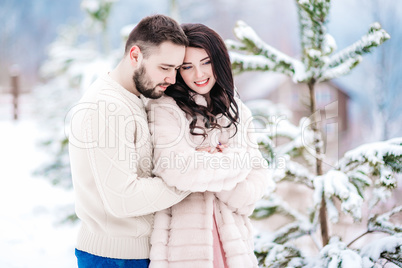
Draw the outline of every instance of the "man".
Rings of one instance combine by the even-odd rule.
[[[79,267],[149,267],[149,249],[153,220],[153,213],[171,206],[179,202],[189,194],[167,186],[160,178],[152,177],[152,151],[146,113],[141,95],[150,98],[159,98],[170,84],[174,84],[177,70],[183,62],[187,38],[178,23],[168,17],[161,15],[148,16],[140,21],[130,34],[126,44],[124,56],[115,69],[97,79],[86,92],[72,113],[69,140],[69,149],[73,182],[75,194],[76,213],[82,224],[78,237],[76,252]]]

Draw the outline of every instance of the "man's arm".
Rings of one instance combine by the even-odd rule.
[[[168,208],[184,199],[190,193],[180,191],[173,187],[169,187],[160,178],[150,177],[139,177],[137,167],[138,161],[147,161],[152,164],[152,150],[146,158],[138,153],[144,149],[139,146],[146,146],[134,138],[146,138],[138,134],[144,131],[148,131],[145,118],[143,123],[137,117],[134,110],[116,100],[112,101],[108,98],[100,100],[97,104],[92,104],[92,107],[80,112],[84,113],[72,121],[72,132],[74,137],[71,137],[70,146],[74,146],[75,155],[79,155],[90,167],[90,173],[94,178],[97,189],[106,209],[116,217],[128,217],[145,215]],[[80,178],[76,178],[77,183],[81,183]],[[146,129],[140,129],[145,124]],[[84,166],[79,168],[89,168]]]

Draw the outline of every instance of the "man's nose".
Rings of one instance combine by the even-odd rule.
[[[174,75],[170,75],[165,78],[165,82],[171,84],[175,84],[175,82],[176,74],[172,74]]]

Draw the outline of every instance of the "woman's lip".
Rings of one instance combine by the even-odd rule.
[[[195,82],[194,83],[196,86],[201,87],[206,86],[209,82],[209,78],[207,78],[207,79]]]

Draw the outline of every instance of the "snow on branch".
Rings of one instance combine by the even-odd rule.
[[[286,120],[290,120],[292,117],[292,113],[285,105],[278,103],[274,103],[269,100],[265,99],[256,99],[248,101],[246,104],[252,112],[253,116],[259,118],[263,117],[263,121],[270,124],[275,124],[279,120],[285,119]]]
[[[328,68],[332,68],[336,67],[345,62],[350,60],[352,58],[356,58],[360,55],[370,52],[371,49],[380,45],[387,40],[390,39],[390,35],[386,31],[382,29],[380,23],[375,23],[371,25],[368,34],[364,36],[358,41],[346,48],[330,57],[328,64]]]
[[[233,64],[233,69],[240,71],[257,70],[273,71],[282,73],[293,76],[295,81],[301,81],[305,76],[305,67],[301,62],[290,57],[265,43],[256,33],[252,28],[242,21],[238,21],[234,29],[234,35],[245,45],[240,45],[237,41],[227,40],[226,43],[230,48],[241,50],[245,50],[247,47],[247,51],[253,54],[253,56],[247,55],[241,55],[248,57],[243,58],[237,53],[232,53],[231,57]],[[246,63],[242,64],[243,59]],[[265,56],[265,62],[263,59]]]
[[[402,225],[396,225],[390,222],[390,217],[395,214],[400,213],[402,212],[402,206],[399,206],[390,211],[380,215],[377,215],[370,217],[368,224],[368,229],[370,232],[375,231],[379,231],[387,233],[392,235],[400,233],[402,233]]]
[[[345,156],[341,159],[340,164],[340,170],[348,170],[348,168],[352,163],[357,162],[363,163],[368,161],[371,165],[382,164],[391,164],[386,161],[391,161],[393,160],[388,158],[391,156],[398,157],[402,157],[402,137],[386,141],[370,143],[362,145],[356,148],[345,153]],[[400,168],[399,166],[395,166],[395,169]]]
[[[314,143],[314,133],[310,127],[310,119],[304,117],[300,119],[298,127],[294,125],[287,120],[281,120],[277,122],[273,128],[273,133],[271,138],[284,138],[289,139],[289,142],[280,145],[276,147],[275,152],[280,156],[284,155],[288,155],[292,157],[296,157],[301,156],[306,160],[308,165],[313,165],[318,157],[316,153],[312,148],[314,148],[313,141]]]
[[[269,247],[265,247],[266,251],[258,251],[266,253],[263,255],[259,255],[257,252],[257,257],[263,258],[264,267],[291,267],[298,268],[305,267],[307,263],[305,262],[304,257],[298,248],[292,245],[288,244],[282,245],[273,243],[269,243]]]
[[[341,241],[338,237],[331,237],[329,244],[324,247],[320,252],[322,260],[321,266],[315,266],[318,267],[362,267],[362,260],[358,253],[348,248],[347,248],[346,244]]]
[[[229,40],[225,40],[225,44],[228,49],[231,50],[247,50],[247,46],[240,42],[233,40],[227,39]]]
[[[302,8],[298,8],[298,12],[300,24],[300,34],[302,50],[308,49],[313,47],[314,41],[314,33],[312,30],[312,22],[310,18],[306,12]]]
[[[324,71],[317,81],[320,82],[336,78],[343,76],[347,74],[361,62],[363,58],[361,56],[357,55],[356,57],[347,59],[345,61],[338,65],[332,68],[329,68],[325,69],[324,67]]]
[[[319,207],[321,203],[322,195],[323,193],[325,198],[329,199],[334,196],[338,198],[341,202],[341,208],[343,212],[351,214],[354,220],[361,220],[361,207],[363,203],[363,198],[359,194],[356,188],[349,180],[346,174],[340,171],[335,170],[331,170],[325,174],[321,176],[317,176],[314,181],[315,192],[314,193],[314,202],[315,206]],[[333,215],[332,211],[329,213]]]
[[[314,176],[307,168],[300,164],[296,162],[288,160],[287,162],[286,160],[286,167],[282,168],[276,168],[273,174],[273,178],[276,182],[283,181],[288,181],[299,182],[305,185],[311,189],[313,189],[313,182]]]
[[[374,267],[374,263],[378,261],[379,259],[384,258],[391,262],[392,262],[402,268],[402,235],[396,235],[374,240],[363,247],[360,252],[360,255],[362,258],[364,266],[362,267]]]
[[[308,70],[310,70],[308,77],[317,79],[321,73],[320,70],[326,60],[326,55],[328,55],[334,51],[336,47],[334,40],[330,35],[326,34],[326,29],[324,25],[326,22],[326,18],[329,12],[330,4],[330,0],[320,1],[296,0],[297,3],[299,19],[301,44],[303,53],[302,60]]]
[[[314,225],[307,221],[302,222],[296,221],[286,225],[275,232],[272,236],[273,237],[272,242],[280,244],[284,244],[290,240],[298,239],[297,238],[314,233],[315,229],[315,225]]]
[[[339,215],[338,210],[335,205],[332,198],[325,198],[327,209],[328,216],[329,220],[333,223],[337,223],[339,220]]]
[[[346,153],[344,157],[340,160],[338,169],[346,173],[352,179],[356,174],[355,170],[360,166],[364,166],[369,167],[364,171],[359,171],[363,174],[369,176],[374,176],[379,177],[374,186],[384,187],[389,189],[396,188],[396,179],[393,174],[393,172],[402,172],[402,137],[397,138],[386,141],[370,143],[362,145]]]
[[[335,51],[337,49],[337,45],[335,40],[332,35],[331,35],[327,33],[324,37],[324,41],[322,47],[323,56],[324,55],[328,55]]]
[[[280,229],[269,235],[269,239],[266,235],[264,238],[265,243],[271,242],[278,243],[282,244],[288,241],[315,232],[316,224],[310,222],[309,218],[300,213],[296,210],[291,207],[288,203],[282,200],[279,196],[272,192],[269,196],[267,194],[264,198],[257,202],[256,207],[253,213],[252,217],[255,219],[264,219],[269,217],[275,214],[279,214],[283,215],[292,219],[293,221]]]
[[[229,54],[231,59],[233,71],[239,73],[246,71],[275,71],[275,63],[274,63],[265,57],[260,55],[246,55],[235,52],[230,51]]]
[[[297,0],[298,5],[311,17],[312,21],[324,21],[329,12],[330,6],[330,0]]]
[[[267,195],[262,199],[257,202],[255,210],[252,217],[256,219],[261,219],[266,218],[276,213],[292,218],[294,220],[301,222],[306,222],[309,220],[305,216],[301,214],[296,210],[291,207],[288,203],[281,199],[281,197],[274,193],[269,193],[271,194]]]

